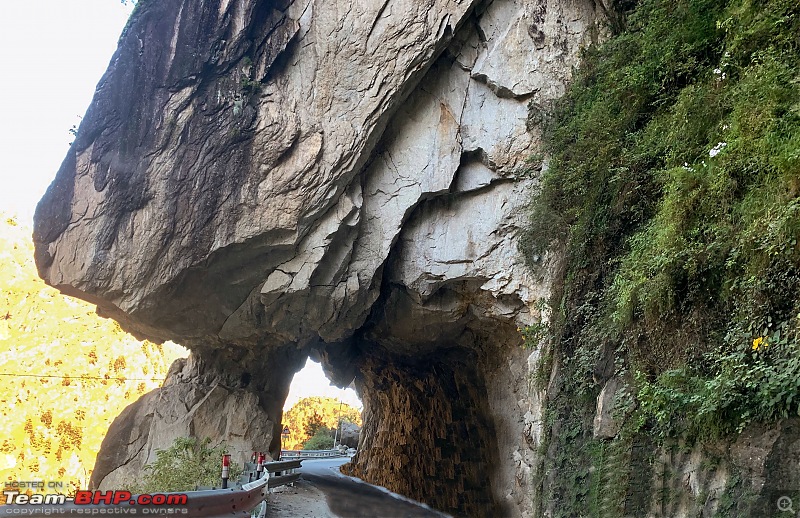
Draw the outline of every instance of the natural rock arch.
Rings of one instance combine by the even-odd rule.
[[[343,2],[256,2],[252,0],[140,2],[55,181],[37,209],[35,234],[37,264],[43,278],[66,293],[89,300],[132,332],[156,340],[172,339],[194,351],[191,360],[175,366],[163,388],[128,408],[111,430],[100,453],[92,481],[108,485],[141,466],[171,433],[206,431],[248,449],[278,450],[281,407],[292,376],[309,354],[320,357],[331,379],[343,386],[354,380],[365,403],[365,427],[352,469],[359,476],[457,514],[519,514],[531,506],[531,473],[538,432],[538,403],[529,383],[529,351],[522,349],[518,327],[541,319],[533,303],[548,295],[549,279],[532,279],[517,250],[516,235],[540,164],[526,162],[538,149],[539,129],[528,121],[528,103],[545,103],[561,94],[580,47],[590,38],[597,17],[594,1],[395,1],[366,5]]]

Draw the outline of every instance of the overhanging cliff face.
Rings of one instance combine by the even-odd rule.
[[[213,365],[213,375],[192,374],[210,392],[215,383],[256,394],[276,436],[287,379],[274,371],[295,371],[306,354],[318,355],[337,384],[356,382],[365,400],[367,419],[354,469],[359,475],[453,512],[518,514],[530,506],[528,482],[537,439],[536,405],[528,397],[528,356],[521,348],[517,327],[542,318],[531,304],[548,294],[548,279],[532,279],[522,265],[514,240],[538,165],[524,162],[538,149],[538,129],[528,125],[528,103],[544,103],[560,95],[577,54],[597,20],[593,1],[383,1],[366,5],[347,2],[222,0],[151,2],[141,0],[66,159],[37,210],[35,232],[37,262],[43,279],[67,293],[92,301],[131,331],[157,340],[171,339],[191,348],[199,365]],[[134,451],[118,463],[138,467],[147,459]],[[248,436],[251,443],[272,443],[272,437]],[[152,424],[137,436],[157,435]],[[409,485],[424,478],[432,484]],[[437,428],[425,425],[442,418]]]
[[[390,117],[447,42],[472,7],[466,2],[412,2],[364,8],[342,3],[206,2],[197,5],[186,2],[143,3],[124,37],[58,178],[41,203],[36,228],[38,265],[51,284],[98,298],[101,307],[144,335],[175,338],[190,344],[262,338],[267,331],[276,342],[307,342],[321,331],[325,339],[344,337],[370,307],[345,293],[360,288],[359,268],[348,268],[360,226],[363,195],[358,177]],[[306,312],[304,300],[332,300],[332,312]],[[258,292],[283,294],[279,310]],[[342,321],[351,305],[353,316]]]

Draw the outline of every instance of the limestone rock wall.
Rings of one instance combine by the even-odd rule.
[[[800,495],[800,421],[794,417],[768,427],[758,424],[749,425],[739,436],[722,440],[701,442],[690,446],[680,441],[670,441],[658,448],[651,442],[638,441],[622,455],[621,471],[631,473],[625,502],[617,502],[627,516],[645,515],[654,517],[729,516],[761,517],[787,515],[785,508],[779,506],[779,500],[788,498],[796,503]]]
[[[198,8],[178,3],[144,3],[134,16],[58,176],[39,205],[35,229],[37,263],[44,278],[64,291],[93,300],[128,328],[155,339],[171,338],[199,348],[228,343],[337,341],[347,338],[364,323],[379,293],[382,267],[418,205],[448,194],[446,212],[434,210],[418,218],[402,239],[407,260],[395,273],[425,296],[443,279],[485,278],[485,292],[531,300],[526,273],[515,256],[513,211],[524,202],[526,183],[516,178],[535,145],[537,132],[526,127],[528,102],[543,102],[558,96],[595,19],[592,2],[479,3],[462,1],[397,2],[355,7],[349,3],[206,1]],[[437,233],[447,233],[448,241],[432,246]]]
[[[358,326],[376,295],[370,288],[375,268],[364,269],[353,255],[360,250],[372,259],[372,241],[356,247],[364,210],[360,174],[387,123],[477,2],[439,0],[356,4],[349,2],[271,2],[207,0],[202,2],[145,2],[133,17],[57,178],[41,202],[36,220],[37,265],[50,284],[93,300],[132,329],[154,338],[170,337],[188,344],[263,338],[268,334],[275,342],[341,338]]]
[[[277,373],[264,384],[252,381],[249,373],[245,371],[236,372],[202,360],[193,355],[174,361],[162,387],[147,394],[129,406],[114,420],[102,444],[90,480],[91,488],[108,489],[128,487],[139,479],[142,468],[156,459],[157,450],[170,448],[177,437],[211,438],[213,445],[225,442],[235,462],[242,464],[249,460],[253,451],[269,452],[276,460],[280,453],[281,407],[287,395],[292,374],[305,363],[305,355],[299,354],[292,358],[271,358],[276,363],[281,362],[285,373],[283,378]]]

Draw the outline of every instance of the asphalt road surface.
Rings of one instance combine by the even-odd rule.
[[[385,490],[343,475],[339,471],[339,466],[351,460],[346,457],[332,459],[304,460],[301,467],[302,478],[324,494],[330,511],[341,518],[442,518],[448,516],[417,503],[392,494]]]

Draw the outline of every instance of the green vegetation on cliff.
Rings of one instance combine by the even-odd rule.
[[[734,432],[753,419],[768,420],[798,413],[800,384],[798,333],[800,322],[800,8],[796,1],[691,0],[673,1],[642,1],[629,17],[628,29],[601,46],[589,50],[571,90],[552,113],[548,145],[553,160],[542,179],[541,194],[534,206],[530,245],[532,253],[555,237],[567,238],[561,337],[567,355],[583,344],[612,347],[640,373],[639,381],[653,418],[667,426],[663,414],[676,398],[674,409],[706,430]]]
[[[571,437],[585,446],[578,456],[550,458],[575,480],[551,481],[552,490],[566,500],[587,502],[594,488],[582,467],[602,457],[604,445],[590,438],[595,399],[605,381],[613,376],[628,380],[631,388],[617,396],[618,411],[630,415],[623,433],[656,432],[663,437],[683,436],[692,439],[729,436],[754,421],[768,422],[800,413],[800,130],[800,5],[794,0],[642,0],[621,19],[620,30],[603,44],[588,49],[567,95],[549,110],[532,111],[531,117],[545,122],[549,164],[531,209],[531,226],[522,246],[532,258],[558,242],[566,254],[554,299],[554,361],[559,363],[564,386],[551,397],[549,423],[559,423],[560,433],[550,432],[557,451]],[[598,512],[608,517],[613,514],[597,500]]]

